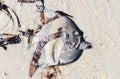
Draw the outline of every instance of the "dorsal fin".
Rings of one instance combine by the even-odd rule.
[[[74,17],[68,14],[63,12],[64,11],[57,11],[59,10],[55,11],[55,13],[58,13],[62,16],[67,16],[72,18]]]

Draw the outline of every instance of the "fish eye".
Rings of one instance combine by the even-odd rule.
[[[78,36],[79,34],[79,32],[77,31],[73,31],[73,35]]]

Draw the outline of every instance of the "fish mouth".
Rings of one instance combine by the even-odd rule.
[[[80,47],[78,48],[83,49],[91,49],[93,47],[91,43],[86,41],[85,39],[87,39],[82,37],[80,38],[81,42]]]
[[[79,49],[84,50],[84,49],[88,49],[92,48],[92,44],[88,42],[82,42],[80,45]]]

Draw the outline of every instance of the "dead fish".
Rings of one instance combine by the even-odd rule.
[[[39,33],[39,42],[35,51],[30,65],[29,72],[29,76],[32,77],[37,69],[38,67],[43,68],[50,66],[57,66],[66,65],[74,62],[79,59],[84,49],[88,49],[92,47],[91,43],[85,41],[83,34],[83,31],[79,29],[75,22],[70,18],[68,17],[70,16],[60,16],[62,17],[58,18],[57,19],[46,24],[44,26],[40,32]],[[54,38],[56,37],[56,33],[59,37],[58,38]],[[44,37],[46,38],[44,39],[43,39]],[[60,32],[62,33],[59,33]],[[52,35],[54,36],[51,36]],[[47,39],[46,37],[47,36]]]

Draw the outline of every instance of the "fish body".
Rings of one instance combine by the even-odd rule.
[[[52,65],[61,65],[71,63],[78,59],[79,58],[81,54],[84,49],[82,48],[80,48],[80,44],[82,44],[82,42],[85,43],[85,41],[83,37],[83,31],[81,31],[78,27],[69,17],[64,16],[54,21],[49,23],[45,26],[44,26],[42,31],[40,33],[40,37],[39,35],[40,39],[38,40],[41,40],[44,35],[45,34],[46,34],[45,36],[55,33],[56,33],[60,28],[63,32],[62,36],[49,42],[46,44],[41,52],[41,58],[44,58],[39,61],[40,64],[43,59],[43,62],[41,63],[45,63],[47,66]]]
[[[47,67],[48,66],[59,66],[69,64],[74,62],[79,59],[84,49],[89,48],[91,48],[91,44],[85,41],[84,37],[83,36],[83,31],[78,28],[78,27],[72,19],[67,16],[61,16],[60,18],[56,19],[53,21],[49,22],[49,23],[44,25],[42,29],[39,33],[39,42],[43,41],[41,42],[43,43],[38,43],[37,47],[36,48],[37,51],[34,52],[34,55],[30,65],[30,69],[29,71],[30,77],[32,77],[38,67],[43,68]],[[62,32],[58,38],[55,38],[54,37],[56,37],[56,33],[60,32],[61,30]],[[46,38],[45,40],[43,38],[47,36],[48,37],[50,36],[52,38],[50,41],[49,38]],[[50,35],[54,35],[53,36],[53,39],[52,36]],[[47,40],[47,42],[45,41],[46,40]]]

